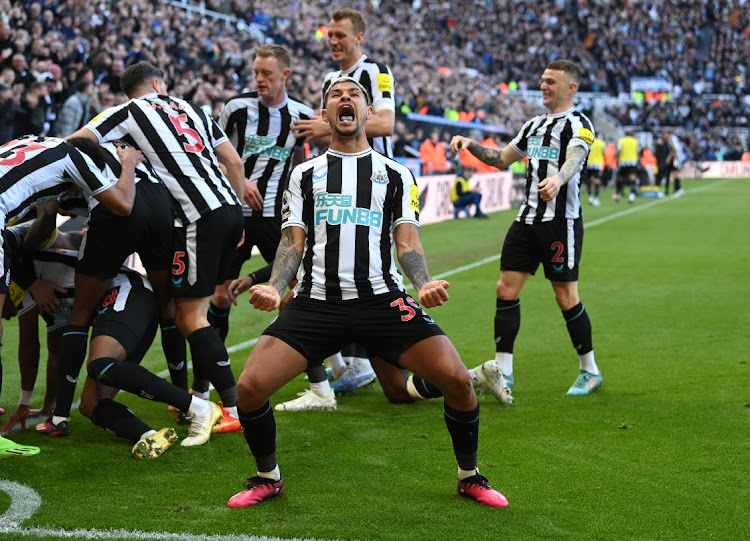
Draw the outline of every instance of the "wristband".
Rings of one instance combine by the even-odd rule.
[[[252,279],[253,283],[253,285],[256,285],[258,282],[255,272],[251,272],[248,276],[249,277]]]
[[[20,405],[29,406],[31,403],[33,394],[33,390],[29,391],[23,390],[22,388],[19,403]]]

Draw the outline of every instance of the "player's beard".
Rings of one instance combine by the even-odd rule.
[[[340,126],[338,122],[334,124],[334,129],[338,135],[346,137],[352,137],[357,135],[359,131],[362,127],[359,123],[353,122],[351,127],[346,129]]]

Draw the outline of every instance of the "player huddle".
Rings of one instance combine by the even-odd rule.
[[[449,282],[431,278],[419,236],[419,192],[412,173],[390,157],[395,114],[393,77],[390,69],[360,53],[366,25],[359,11],[343,10],[332,13],[328,36],[331,55],[341,68],[324,76],[320,115],[288,96],[286,86],[292,64],[287,49],[272,44],[257,48],[254,66],[256,90],[229,100],[218,122],[183,100],[168,95],[162,71],[146,62],[129,67],[122,76],[122,87],[131,101],[106,110],[67,139],[24,137],[0,147],[1,207],[4,223],[35,208],[35,220],[5,228],[0,246],[6,281],[0,284],[0,299],[23,308],[23,297],[33,298],[40,307],[69,306],[68,323],[47,329],[60,332],[55,408],[37,430],[56,437],[71,434],[70,411],[77,378],[87,359],[81,413],[110,432],[131,440],[136,458],[156,458],[179,439],[174,428],[153,429],[113,398],[119,389],[170,405],[189,428],[183,446],[204,444],[214,432],[243,432],[258,469],[229,501],[229,507],[248,507],[283,494],[285,486],[276,457],[276,424],[270,397],[303,371],[309,374],[310,390],[276,410],[335,409],[335,388],[350,390],[379,378],[387,397],[395,403],[443,396],[445,420],[458,466],[457,493],[487,506],[502,507],[509,503],[477,470],[479,406],[474,389],[491,392],[501,403],[513,403],[513,342],[520,326],[520,291],[541,262],[551,283],[582,366],[568,394],[585,396],[600,386],[603,379],[594,360],[590,320],[578,296],[577,283],[583,230],[580,211],[580,174],[595,134],[590,121],[571,106],[581,75],[570,61],[553,61],[541,76],[546,114],[530,120],[506,149],[488,149],[457,135],[451,143],[453,152],[466,151],[501,169],[528,155],[527,198],[505,241],[496,298],[496,358],[469,371],[440,327],[424,310],[447,303]],[[270,311],[284,307],[258,341],[236,381],[224,346],[231,304],[246,290],[254,308]],[[74,190],[81,193],[88,220],[84,237],[54,231],[54,216]],[[139,366],[159,327],[172,384]],[[361,359],[332,367],[340,377],[330,386],[323,363],[354,347]],[[269,264],[245,277],[237,277],[255,245]],[[0,439],[0,454],[32,455],[39,450]],[[148,278],[120,266],[133,251],[141,255]],[[321,156],[305,161],[304,143],[311,140],[329,147]],[[76,292],[71,306],[42,285],[50,282],[60,290]],[[194,365],[194,384],[188,392],[186,365],[188,345]],[[407,294],[397,263],[418,292],[415,299]],[[207,401],[209,383],[218,391],[222,405]]]

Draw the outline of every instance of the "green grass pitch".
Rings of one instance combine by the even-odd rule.
[[[287,494],[251,509],[229,510],[226,501],[254,471],[254,463],[241,434],[215,435],[207,445],[189,448],[175,447],[156,460],[140,461],[131,457],[129,444],[107,434],[74,411],[70,438],[51,440],[30,430],[11,435],[16,442],[42,447],[42,453],[34,458],[0,460],[0,488],[12,482],[34,489],[42,504],[17,527],[9,523],[27,501],[17,492],[0,491],[0,532],[3,539],[57,538],[160,539],[355,539],[359,540],[594,539],[739,539],[748,537],[750,480],[750,290],[749,283],[750,180],[687,180],[685,197],[614,203],[605,191],[600,208],[584,204],[585,239],[579,292],[593,322],[595,355],[605,378],[601,389],[588,397],[565,397],[579,366],[550,287],[541,272],[529,280],[522,296],[522,323],[515,350],[515,407],[502,406],[489,396],[481,398],[479,469],[511,502],[506,509],[486,508],[456,496],[456,469],[439,399],[405,406],[388,404],[378,384],[339,399],[336,413],[277,413],[279,459]],[[433,275],[450,280],[450,302],[430,312],[454,342],[469,368],[493,357],[494,288],[503,238],[515,210],[494,214],[490,220],[459,220],[423,227],[421,234]],[[228,347],[256,338],[274,315],[253,311],[245,299],[232,313]],[[11,411],[19,396],[14,322],[5,322],[3,407]],[[165,406],[129,396],[119,398],[156,429],[175,424]],[[306,387],[301,376],[273,396],[272,403],[289,399]],[[144,364],[157,373],[166,368],[157,340]],[[232,348],[232,366],[238,375],[250,350]],[[44,381],[41,373],[33,406],[40,406]]]

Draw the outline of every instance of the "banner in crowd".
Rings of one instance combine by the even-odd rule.
[[[451,189],[456,175],[435,175],[418,177],[416,178],[420,193],[420,224],[428,224],[453,219],[453,206],[450,199]],[[506,210],[512,207],[513,197],[513,178],[511,173],[507,172],[475,174],[470,181],[472,188],[479,186],[482,194],[481,208],[484,213]]]
[[[750,162],[732,161],[724,161],[722,162],[687,162],[683,167],[682,172],[682,176],[688,178],[750,178]]]

